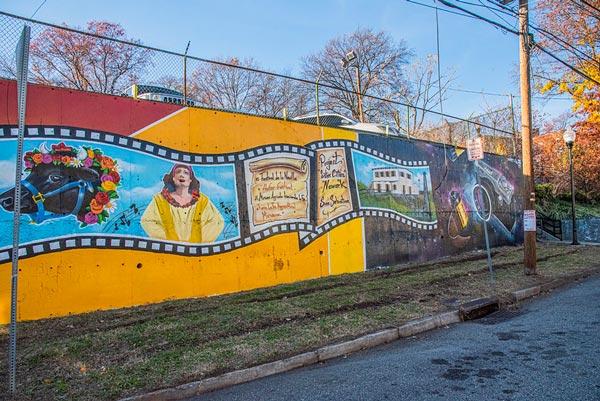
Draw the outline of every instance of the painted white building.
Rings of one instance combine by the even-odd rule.
[[[413,181],[413,174],[410,170],[394,167],[378,167],[372,169],[373,177],[369,190],[376,194],[381,193],[389,193],[395,195],[419,195],[419,187],[417,183]]]

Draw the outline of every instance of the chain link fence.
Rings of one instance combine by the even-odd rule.
[[[349,128],[384,135],[396,135],[464,147],[467,138],[479,135],[485,136],[484,145],[487,152],[516,157],[519,153],[514,126],[514,112],[509,108],[503,108],[486,114],[463,120],[447,116],[441,116],[438,112],[356,93],[306,80],[259,70],[247,62],[233,58],[225,62],[208,60],[188,55],[145,46],[139,42],[122,40],[124,33],[118,25],[98,22],[88,24],[87,31],[54,25],[0,12],[0,78],[15,79],[15,49],[24,24],[31,26],[30,66],[29,81],[33,83],[114,95],[129,96],[147,100],[168,102],[280,119],[294,119],[304,116],[298,121],[318,125]],[[326,111],[326,103],[319,99],[319,93],[326,96],[336,91],[354,102],[377,102],[384,105],[389,116],[384,123],[358,123],[350,118]],[[419,130],[410,129],[410,123],[401,111],[427,113],[428,119]]]

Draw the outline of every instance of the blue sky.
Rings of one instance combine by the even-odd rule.
[[[189,52],[192,56],[210,59],[221,57],[252,57],[264,70],[297,76],[301,58],[320,51],[331,38],[351,33],[359,27],[388,32],[395,40],[405,40],[418,58],[436,53],[436,26],[434,10],[401,0],[317,0],[291,1],[287,0],[191,1],[116,1],[34,0],[0,0],[0,10],[29,18],[43,2],[34,19],[41,21],[83,27],[90,20],[103,20],[120,23],[126,30],[129,37],[139,39],[146,45],[172,51],[183,53],[187,42],[191,41]],[[491,107],[509,105],[508,97],[489,94],[519,94],[518,81],[518,37],[503,32],[483,22],[440,11],[440,57],[442,68],[455,68],[457,72],[449,100],[444,103],[444,112],[462,118],[483,113],[485,104]],[[540,100],[534,99],[534,108],[555,116],[569,109],[570,102],[562,100],[551,101],[544,106]],[[433,6],[434,0],[418,0]],[[486,95],[464,92],[466,91],[491,93]]]

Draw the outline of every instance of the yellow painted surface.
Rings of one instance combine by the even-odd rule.
[[[218,154],[243,151],[253,147],[276,143],[303,145],[321,139],[321,129],[316,126],[292,122],[233,113],[195,108],[188,108],[173,116],[138,133],[136,137],[152,142],[158,143],[164,146],[194,153],[201,153]]]
[[[322,127],[323,131],[323,140],[336,139],[343,139],[348,140],[357,141],[358,137],[357,133],[353,131],[345,129],[339,129],[327,127]]]
[[[20,320],[28,320],[69,315],[98,310],[127,307],[170,300],[229,293],[326,276],[327,272],[327,237],[319,238],[299,253],[297,233],[290,233],[276,236],[232,252],[206,257],[183,257],[174,255],[125,250],[110,250],[85,249],[64,251],[31,258],[20,261],[18,309],[16,317]],[[2,300],[0,304],[0,323],[8,323],[10,319],[10,264],[0,266],[2,274]]]
[[[363,219],[359,218],[348,222],[337,227],[328,233],[329,238],[330,262],[330,274],[334,275],[364,271],[365,267],[365,258],[362,233],[363,231]],[[347,130],[323,127],[323,140],[336,139],[342,139],[356,141],[358,136],[355,132]]]
[[[350,221],[342,225],[337,227],[329,233],[330,267],[330,274],[334,275],[364,271],[365,269],[365,257],[362,234],[363,228],[363,219],[359,218]]]
[[[298,233],[280,234],[233,251],[211,256],[186,257],[165,253],[108,249],[72,249],[24,259],[19,262],[19,290],[17,316],[18,320],[29,320],[160,302],[165,300],[198,297],[229,293],[326,276],[364,270],[363,223],[361,218],[338,226],[300,251]],[[293,144],[302,146],[314,141],[325,139],[343,139],[356,140],[356,132],[327,128],[223,112],[198,109],[185,109],[137,133],[136,137],[178,150],[195,153],[229,153],[269,144]],[[0,264],[0,325],[10,322],[10,289],[11,263]]]

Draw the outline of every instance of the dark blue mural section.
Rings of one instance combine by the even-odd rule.
[[[494,155],[486,154],[483,160],[469,161],[465,150],[441,144],[401,139],[387,139],[370,135],[360,135],[359,143],[383,154],[414,160],[421,160],[428,165],[431,179],[430,200],[434,205],[427,210],[414,209],[419,213],[427,213],[435,208],[437,227],[433,230],[425,230],[377,216],[365,219],[365,234],[368,268],[379,268],[396,264],[429,259],[476,249],[485,249],[484,220],[487,227],[491,247],[518,243],[523,241],[521,212],[517,206],[522,204],[521,189],[522,178],[520,165],[516,161]]]

